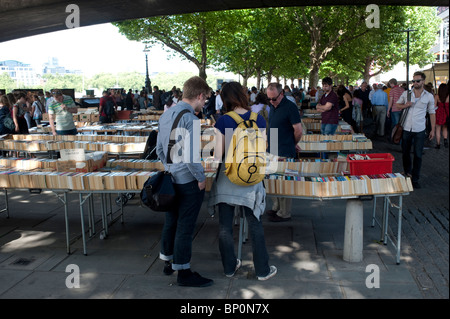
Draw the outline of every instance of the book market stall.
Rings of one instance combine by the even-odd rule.
[[[47,190],[54,192],[65,205],[65,212],[67,216],[67,194],[76,194],[78,198],[83,245],[83,253],[87,255],[87,234],[91,237],[99,233],[104,239],[108,234],[108,226],[119,218],[123,221],[124,207],[128,198],[140,193],[146,180],[158,171],[164,169],[161,161],[132,158],[128,155],[143,153],[147,136],[101,135],[58,136],[33,134],[34,135],[8,135],[0,139],[0,148],[4,154],[14,152],[28,155],[24,157],[12,157],[4,156],[0,158],[0,187],[5,194],[6,206],[3,210],[9,217],[8,200],[8,190],[20,189]],[[362,200],[373,200],[373,227],[376,221],[375,216],[376,199],[384,199],[381,224],[381,241],[387,242],[388,204],[397,208],[401,219],[401,198],[413,191],[410,179],[392,171],[392,158],[385,154],[367,153],[372,147],[372,142],[359,134],[326,136],[310,134],[303,137],[299,144],[303,152],[334,153],[335,156],[290,159],[277,157],[267,154],[267,169],[264,184],[268,196],[287,197],[295,199],[330,200],[343,200],[347,201],[344,252],[344,260],[351,262],[362,261]],[[215,177],[217,166],[211,158],[205,157],[202,161],[207,179],[206,191],[210,190]],[[58,152],[60,158],[40,158],[32,157],[33,152],[52,152]],[[95,222],[93,209],[94,198],[100,198],[100,220]],[[201,141],[203,146],[212,143],[212,135],[204,134]],[[400,259],[400,236],[393,243],[397,250],[397,264]],[[118,194],[116,202],[119,209],[114,212],[112,194]],[[399,197],[399,204],[395,206],[392,202],[393,197]],[[101,222],[101,231],[95,230],[95,224]],[[87,230],[85,226],[85,206],[87,206]],[[70,253],[70,240],[67,236],[67,252]],[[68,236],[69,225],[66,217],[66,235]],[[402,225],[399,221],[398,235]]]

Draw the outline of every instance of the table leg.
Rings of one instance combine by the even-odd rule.
[[[344,240],[343,259],[348,262],[361,262],[363,259],[363,202],[359,199],[347,199],[346,210],[345,229]]]

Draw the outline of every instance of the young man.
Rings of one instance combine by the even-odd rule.
[[[325,77],[322,81],[322,85],[324,93],[316,107],[317,110],[322,113],[322,117],[321,134],[326,135],[334,135],[336,131],[338,125],[339,119],[339,100],[337,94],[333,91],[332,86],[332,79],[329,77]]]
[[[434,102],[434,96],[430,93],[423,89],[426,77],[424,73],[416,71],[413,75],[413,89],[411,92],[411,98],[409,101],[407,90],[402,94],[396,104],[397,108],[401,110],[409,108],[403,127],[402,144],[403,161],[404,173],[412,177],[412,183],[414,188],[421,188],[419,182],[422,160],[422,156],[425,139],[426,121],[426,113],[429,113],[431,125],[431,130],[428,138],[432,141],[435,131],[435,124],[436,120]],[[411,146],[414,146],[414,158],[411,164]]]
[[[52,130],[52,135],[76,135],[77,131],[73,119],[73,114],[77,113],[78,109],[75,104],[73,100],[70,96],[64,95],[62,94],[61,90],[55,89],[50,93],[53,95],[53,99],[49,101],[48,111],[49,117],[49,123]],[[56,119],[56,127],[54,122]]]
[[[160,258],[165,261],[164,274],[171,275],[174,271],[178,271],[177,283],[182,286],[203,287],[212,285],[213,280],[205,278],[190,270],[190,263],[192,251],[192,240],[196,222],[204,197],[206,182],[203,166],[200,161],[200,153],[195,152],[194,144],[200,142],[200,122],[193,112],[201,111],[210,93],[210,89],[207,83],[197,75],[185,81],[182,100],[161,115],[159,122],[156,153],[166,168],[172,175],[177,197],[177,207],[174,211],[166,212],[162,236]],[[180,133],[170,131],[174,122],[181,111],[187,111],[180,119],[177,127],[182,129]],[[171,133],[176,143],[171,154],[168,154],[168,146]],[[169,155],[171,161],[168,161]]]
[[[300,141],[302,134],[301,118],[297,106],[286,98],[281,84],[275,83],[270,83],[267,88],[267,96],[271,105],[270,108],[268,137],[268,152],[274,155],[284,157],[295,158],[298,150],[300,150],[297,143]],[[270,221],[275,222],[287,221],[291,219],[291,199],[285,198],[278,198],[274,197],[272,209],[267,212]],[[277,140],[273,134],[278,134]]]
[[[396,107],[396,102],[399,100],[400,96],[406,91],[401,87],[399,86],[397,80],[393,77],[389,82],[391,89],[389,93],[389,105],[387,113],[387,117],[391,117],[391,126],[394,127],[399,121],[401,113],[401,110]]]

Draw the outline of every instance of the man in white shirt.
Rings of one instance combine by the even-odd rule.
[[[412,177],[412,183],[414,188],[421,188],[419,181],[423,149],[425,140],[426,120],[426,113],[429,113],[431,125],[431,130],[428,138],[432,140],[435,133],[435,122],[436,118],[435,113],[434,96],[430,93],[423,89],[426,77],[424,73],[420,72],[415,72],[413,76],[413,88],[410,99],[408,97],[408,91],[405,91],[400,97],[396,105],[400,110],[407,109],[408,113],[403,125],[402,145],[404,173]],[[411,146],[414,146],[414,158],[411,164]]]

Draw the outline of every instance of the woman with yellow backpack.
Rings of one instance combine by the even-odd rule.
[[[233,221],[235,214],[235,209],[242,211],[247,219],[252,243],[253,259],[257,280],[267,280],[276,274],[278,268],[269,265],[269,257],[266,247],[261,217],[265,209],[265,199],[266,195],[263,183],[265,159],[265,135],[266,121],[262,116],[252,112],[244,89],[238,82],[230,82],[223,86],[221,94],[225,111],[224,116],[220,117],[215,125],[216,136],[214,154],[215,160],[221,162],[218,170],[216,179],[212,187],[209,199],[210,212],[214,213],[216,207],[219,214],[219,248],[221,255],[224,272],[227,277],[233,277],[242,264],[241,260],[237,259],[234,249],[233,228]],[[247,136],[243,133],[238,130],[247,131]],[[245,143],[240,144],[240,141],[246,139]],[[239,170],[244,166],[245,170]]]

